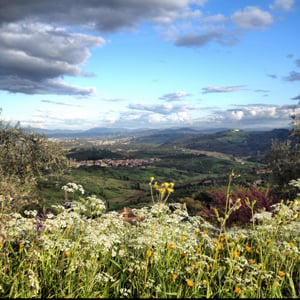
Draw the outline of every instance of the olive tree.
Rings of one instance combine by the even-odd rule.
[[[0,119],[0,195],[6,199],[13,201],[14,206],[20,206],[20,201],[28,203],[34,200],[34,193],[36,186],[40,179],[47,175],[52,174],[60,175],[67,169],[69,162],[61,146],[57,143],[51,141],[43,135],[32,132],[28,132],[20,127],[19,122],[16,125],[6,124]]]
[[[289,183],[291,180],[299,178],[300,174],[300,149],[297,143],[292,144],[290,140],[288,140],[285,142],[281,142],[277,140],[273,140],[271,150],[267,153],[266,158],[269,167],[272,171],[271,179],[273,185],[282,197],[294,198],[296,194],[296,190],[291,189]]]

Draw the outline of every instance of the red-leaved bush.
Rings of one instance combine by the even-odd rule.
[[[277,198],[270,188],[259,188],[252,185],[248,187],[237,186],[233,186],[230,191],[229,197],[233,204],[240,198],[241,200],[241,207],[237,210],[232,212],[228,219],[226,223],[228,226],[236,224],[237,225],[242,225],[248,223],[252,217],[251,210],[246,204],[246,199],[248,199],[251,204],[255,199],[256,201],[254,208],[254,213],[264,208],[267,212],[271,210],[271,205],[272,205],[281,201]],[[201,212],[200,214],[209,218],[215,216],[214,207],[218,210],[220,217],[224,217],[226,204],[227,192],[226,186],[221,188],[214,189],[207,191],[208,195],[214,200],[210,207]]]

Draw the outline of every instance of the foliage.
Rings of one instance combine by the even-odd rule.
[[[270,149],[273,139],[276,139],[282,142],[286,140],[291,132],[287,129],[275,129],[270,131],[254,131],[250,132],[242,130],[234,131],[236,130],[227,130],[214,133],[195,136],[191,138],[180,141],[175,141],[174,144],[183,148],[203,150],[211,151],[213,149],[218,152],[236,157],[246,157],[252,161],[259,161],[264,160],[264,156]]]
[[[117,153],[109,151],[110,150],[101,149],[100,147],[92,146],[93,147],[81,148],[73,148],[68,151],[67,156],[67,157],[72,158],[79,161],[82,160],[96,160],[106,158],[122,159],[124,157],[123,156]]]
[[[10,198],[18,199],[18,203],[15,207],[19,206],[21,199],[28,200],[41,177],[51,174],[60,174],[65,170],[68,165],[68,161],[60,145],[47,139],[42,135],[27,132],[19,126],[19,122],[14,126],[7,124],[5,125],[0,119],[0,193]]]
[[[62,187],[70,201],[70,207],[57,205],[52,208],[57,212],[38,215],[36,211],[28,210],[22,214],[1,212],[0,261],[2,268],[0,275],[0,297],[19,298],[158,298],[291,298],[300,297],[300,233],[300,200],[272,205],[272,211],[254,213],[255,201],[247,201],[253,220],[251,228],[226,228],[226,221],[238,206],[230,203],[231,182],[235,175],[231,174],[228,186],[227,207],[219,228],[212,225],[199,216],[189,216],[185,207],[178,203],[171,204],[156,202],[151,206],[132,210],[140,221],[130,226],[118,212],[104,212],[104,202],[98,199],[97,204],[103,210],[92,217],[85,212],[92,207],[86,202],[77,200],[75,193],[85,194],[82,186],[70,183]],[[163,184],[160,188],[171,188]],[[150,178],[151,186],[156,183]],[[157,193],[162,193],[158,187]],[[1,197],[2,209],[4,204]]]
[[[225,215],[226,206],[226,202],[230,200],[230,203],[234,204],[239,202],[240,206],[238,210],[234,211],[230,216],[227,221],[227,226],[238,225],[246,225],[250,222],[252,215],[251,209],[247,206],[247,202],[251,203],[255,200],[255,207],[254,212],[257,212],[261,210],[270,211],[272,210],[272,205],[276,203],[280,202],[280,198],[275,195],[270,187],[265,188],[263,187],[258,187],[250,184],[248,188],[241,186],[237,185],[233,185],[230,190],[230,194],[228,194],[228,189],[225,187],[212,188],[206,192],[210,198],[210,202],[207,208],[206,208],[200,212],[200,215],[205,217],[214,223],[215,215],[214,209],[219,210],[222,215]]]
[[[272,171],[272,175],[271,177],[272,181],[272,185],[277,188],[278,193],[281,197],[285,198],[294,199],[296,190],[292,193],[290,193],[291,190],[288,185],[290,181],[298,177],[300,173],[300,151],[299,146],[296,142],[293,146],[290,140],[283,142],[276,140],[274,140],[271,149],[266,156],[266,159],[270,168]]]

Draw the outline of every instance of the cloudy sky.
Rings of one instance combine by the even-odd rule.
[[[290,113],[299,106],[300,94],[300,44],[299,40],[300,16],[300,0],[83,0],[0,0],[0,104],[2,120],[13,122],[20,121],[21,125],[52,129],[88,129],[94,127],[152,128],[183,127],[272,128],[288,127],[291,123]]]

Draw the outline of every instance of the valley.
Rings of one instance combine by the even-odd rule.
[[[151,133],[142,135],[102,136],[97,137],[75,138],[69,137],[55,138],[65,149],[68,157],[72,160],[70,170],[60,178],[48,178],[39,185],[40,194],[46,207],[54,203],[59,199],[63,200],[62,186],[68,182],[82,183],[87,195],[95,194],[106,202],[108,210],[118,210],[124,207],[142,207],[150,204],[149,178],[153,176],[159,182],[175,182],[175,190],[170,199],[171,202],[184,202],[188,198],[196,199],[199,203],[205,205],[205,199],[201,198],[208,189],[227,185],[229,173],[233,170],[239,175],[235,183],[246,187],[253,184],[258,185],[268,185],[270,172],[265,160],[265,155],[270,149],[274,139],[283,141],[292,137],[289,130],[282,129],[265,132],[255,132],[228,130],[210,133],[177,130]]]

